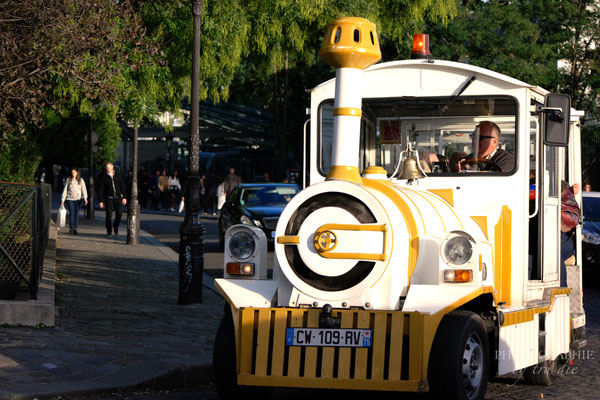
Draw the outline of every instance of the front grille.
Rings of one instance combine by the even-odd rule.
[[[264,218],[264,223],[266,228],[270,230],[275,230],[279,219],[279,217],[267,217],[269,218]]]
[[[422,316],[418,313],[375,311],[333,310],[333,316],[341,318],[341,328],[369,328],[373,330],[373,348],[298,347],[285,345],[285,332],[287,327],[319,327],[319,309],[291,309],[287,308],[265,309],[246,308],[241,310],[241,332],[240,383],[269,386],[295,386],[301,381],[303,387],[319,387],[326,381],[329,388],[344,388],[350,379],[354,382],[352,388],[356,389],[393,390],[415,390],[421,377]]]

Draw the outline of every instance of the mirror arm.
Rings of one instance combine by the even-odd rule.
[[[556,113],[561,122],[565,120],[565,115],[561,107],[547,107],[540,105],[536,105],[536,111],[539,115],[539,113],[549,112]]]

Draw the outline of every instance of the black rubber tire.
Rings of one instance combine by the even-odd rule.
[[[552,385],[556,378],[559,364],[558,359],[556,359],[551,361],[547,360],[533,366],[526,368],[523,375],[526,383],[531,385],[548,386]]]
[[[488,337],[483,321],[480,316],[470,311],[458,310],[445,315],[442,320],[436,333],[431,351],[428,370],[429,388],[434,398],[479,400],[484,398],[487,384],[490,366],[489,346]],[[469,368],[470,381],[463,372],[463,368]],[[470,360],[465,359],[468,355]]]
[[[225,313],[216,334],[213,350],[213,382],[219,395],[219,398],[223,400],[258,399],[267,399],[271,396],[273,389],[269,387],[243,386],[237,384],[236,353],[235,334],[233,321],[229,305],[225,304]]]

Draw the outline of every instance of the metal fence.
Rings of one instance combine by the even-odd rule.
[[[0,298],[9,299],[22,290],[28,290],[32,299],[36,299],[43,266],[44,253],[48,241],[51,201],[51,188],[50,184],[32,185],[25,185],[0,182]]]

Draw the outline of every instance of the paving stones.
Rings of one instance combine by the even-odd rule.
[[[57,243],[56,328],[0,328],[0,399],[14,399],[53,394],[62,394],[130,387],[177,370],[195,367],[206,367],[208,382],[214,336],[222,315],[224,300],[207,286],[203,289],[203,303],[186,306],[177,305],[178,275],[177,254],[145,233],[138,246],[130,246],[125,243],[125,236],[106,238],[102,221],[92,221],[81,219],[78,236],[59,231]],[[205,285],[211,285],[210,278],[205,277]]]

